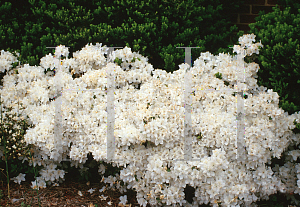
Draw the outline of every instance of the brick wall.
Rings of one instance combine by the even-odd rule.
[[[238,13],[232,14],[232,25],[237,25],[238,29],[244,31],[246,35],[249,29],[250,30],[249,24],[255,22],[255,17],[260,16],[258,15],[259,11],[265,11],[265,13],[273,12],[272,7],[275,7],[277,3],[279,5],[277,0],[245,0],[245,1],[244,5],[240,8],[240,12]],[[283,10],[282,6],[279,6],[281,10]]]

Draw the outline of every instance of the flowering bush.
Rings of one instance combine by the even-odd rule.
[[[6,105],[14,106],[17,96],[25,108],[24,112],[35,127],[27,130],[24,138],[26,143],[34,145],[36,151],[33,164],[43,165],[45,168],[33,186],[39,182],[45,187],[43,180],[51,183],[63,178],[64,172],[54,169],[62,159],[70,157],[72,164],[82,168],[87,159],[87,154],[91,153],[96,161],[112,162],[113,166],[123,167],[119,175],[111,179],[112,184],[119,178],[127,184],[127,188],[135,188],[139,205],[184,204],[184,188],[188,184],[196,189],[193,205],[206,204],[229,206],[248,205],[260,199],[264,199],[277,192],[300,192],[296,183],[299,165],[289,160],[286,166],[274,168],[275,173],[266,164],[271,162],[272,157],[280,158],[289,145],[299,143],[299,135],[292,133],[294,120],[299,120],[299,114],[289,115],[278,107],[278,95],[269,89],[258,87],[254,78],[259,68],[255,63],[245,64],[245,82],[239,84],[241,68],[237,68],[238,64],[230,55],[222,53],[215,57],[208,52],[202,53],[190,70],[191,76],[190,83],[193,89],[192,102],[192,158],[201,161],[173,161],[183,158],[184,118],[184,77],[189,65],[181,64],[179,70],[171,74],[159,69],[154,70],[144,57],[126,48],[113,52],[112,60],[120,60],[119,65],[107,62],[104,56],[106,51],[98,44],[89,45],[74,54],[74,58],[62,60],[62,70],[55,73],[60,74],[63,88],[61,109],[63,122],[62,154],[58,153],[57,141],[54,137],[54,127],[55,105],[53,100],[55,96],[55,84],[53,72],[43,72],[55,69],[54,57],[50,54],[41,59],[41,66],[32,67],[27,64],[18,69],[18,73],[4,76],[4,84],[1,94]],[[107,114],[106,106],[108,77],[105,70],[114,69],[115,77],[115,153],[117,161],[106,160],[107,130],[106,126]],[[246,161],[236,160],[236,94],[222,91],[205,92],[201,89],[212,89],[220,90],[236,89],[246,91],[245,108],[245,135]],[[259,43],[253,44],[255,36],[248,35],[240,38],[240,46],[235,46],[234,50],[240,55],[258,53]],[[58,47],[56,56],[66,55],[68,51],[63,47]],[[289,152],[294,160],[299,156],[299,152]],[[55,176],[49,177],[48,169],[55,171]],[[73,79],[71,74],[82,74],[80,78]],[[78,93],[67,89],[81,89]],[[85,89],[103,89],[83,91]]]

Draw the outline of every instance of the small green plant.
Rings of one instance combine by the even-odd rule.
[[[224,83],[227,87],[229,84],[229,82],[228,81],[224,81]]]
[[[15,176],[20,170],[18,165],[16,165],[16,161],[20,157],[28,157],[32,154],[30,154],[31,145],[27,145],[24,140],[24,135],[29,125],[24,119],[23,117],[19,117],[20,115],[19,113],[17,118],[16,115],[12,113],[12,107],[8,107],[8,109],[5,114],[5,117],[3,117],[2,108],[1,96],[0,95],[1,115],[1,120],[0,141],[0,145],[2,148],[4,156],[2,158],[5,162],[6,175],[5,176],[7,181],[8,191],[8,198],[10,198],[10,175]],[[18,111],[19,109],[19,102],[18,104]],[[1,170],[5,170],[2,167]]]
[[[221,79],[222,79],[222,73],[217,72],[215,75],[216,78]]]
[[[117,63],[120,67],[121,65],[121,64],[123,61],[121,59],[117,58],[114,60],[116,64]]]
[[[197,139],[200,140],[203,138],[202,133],[201,135],[201,131],[199,135],[197,135]]]
[[[21,207],[30,207],[30,205],[25,206],[27,205],[23,202],[21,203]]]

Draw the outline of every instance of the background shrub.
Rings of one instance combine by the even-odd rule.
[[[255,23],[248,25],[251,29],[250,32],[255,34],[257,39],[261,40],[261,41],[264,46],[265,47],[261,49],[256,62],[260,65],[260,69],[258,72],[258,85],[262,85],[268,88],[274,89],[280,97],[279,106],[290,115],[300,110],[300,100],[299,96],[300,92],[300,46],[299,42],[300,34],[299,36],[300,28],[300,10],[295,14],[290,12],[290,7],[285,8],[282,12],[278,7],[273,7],[274,12],[266,14],[262,12],[257,18]]]
[[[298,9],[300,9],[300,2],[297,0],[278,0],[278,4],[283,6],[285,8],[290,7],[290,13],[294,14],[298,13]]]
[[[0,48],[12,52],[16,49],[20,54],[20,61],[24,64],[39,65],[39,59],[54,50],[45,47],[56,46],[60,44],[70,47],[70,53],[80,50],[88,43],[100,42],[104,45],[122,47],[127,46],[149,58],[155,69],[160,68],[169,72],[179,69],[178,65],[184,61],[185,50],[175,47],[201,47],[197,49],[192,49],[192,55],[199,57],[200,52],[209,51],[214,54],[218,54],[219,49],[230,51],[228,47],[231,33],[237,30],[237,26],[230,26],[230,15],[238,10],[243,1],[233,0],[212,1],[208,0],[189,0],[185,1],[175,0],[147,0],[143,1],[137,0],[113,1],[73,0],[51,0],[47,1],[39,0],[24,1],[21,6],[17,0],[0,1],[1,22],[0,27]]]
[[[273,8],[273,12],[266,14],[264,12],[260,12],[255,23],[249,25],[250,29],[249,33],[255,33],[257,41],[260,40],[264,47],[259,50],[259,55],[255,55],[251,58],[247,59],[252,60],[259,64],[260,68],[257,74],[258,75],[257,82],[258,86],[264,86],[278,93],[279,97],[279,107],[281,108],[290,115],[296,112],[300,111],[300,80],[300,46],[299,42],[300,22],[300,4],[296,1],[286,0],[282,0],[280,6],[281,4],[284,8],[282,12],[277,6]],[[280,159],[273,158],[270,165],[273,168],[277,164],[282,167],[286,162],[287,158],[284,153]],[[292,130],[295,134],[300,133],[300,124],[294,121],[295,128]],[[299,149],[299,145],[291,143],[287,150],[288,151]]]

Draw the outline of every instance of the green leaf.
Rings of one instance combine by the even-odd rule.
[[[277,201],[277,197],[276,196],[272,196],[272,200],[271,198],[272,201]]]
[[[222,79],[222,73],[219,73],[219,72],[215,74],[215,77],[219,79]]]

